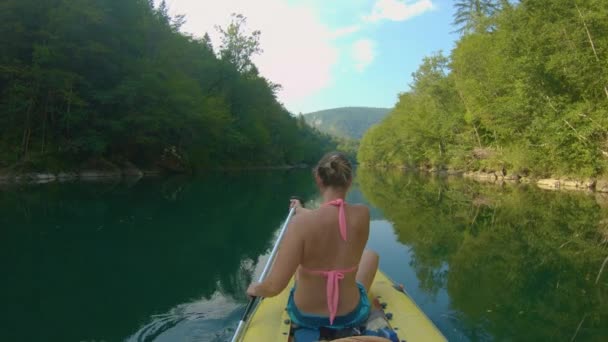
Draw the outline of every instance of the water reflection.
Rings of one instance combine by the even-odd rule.
[[[129,187],[123,184],[50,184],[42,186],[0,190],[0,261],[5,277],[0,284],[2,305],[0,341],[227,341],[243,310],[245,288],[264,263],[275,232],[286,215],[289,195],[298,194],[310,202],[319,203],[309,172],[272,172],[213,174],[194,179],[145,180]],[[372,204],[372,228],[369,246],[381,253],[381,268],[398,282],[405,284],[409,293],[450,340],[500,340],[529,341],[561,340],[600,341],[608,339],[608,269],[595,284],[600,265],[607,255],[608,206],[589,194],[540,191],[532,187],[489,186],[458,179],[450,180],[391,172],[360,170],[348,201]]]
[[[5,189],[0,195],[0,258],[3,270],[8,275],[0,285],[3,298],[1,341],[118,341],[132,335],[136,328],[149,323],[151,315],[164,314],[180,303],[187,303],[199,298],[212,298],[218,291],[225,297],[244,301],[244,287],[251,281],[251,268],[241,267],[244,261],[255,260],[268,249],[272,233],[284,218],[289,196],[295,193],[307,196],[313,191],[311,180],[293,172],[218,173],[188,181],[140,182],[130,189],[124,186],[101,184],[67,184]]]
[[[577,340],[605,340],[608,336],[608,325],[604,324],[608,318],[608,278],[605,274],[596,285],[595,280],[602,261],[608,253],[601,228],[608,210],[598,204],[594,197],[583,193],[547,192],[525,186],[488,186],[460,179],[449,180],[394,172],[380,173],[359,169],[358,181],[365,196],[373,205],[378,206],[393,225],[399,241],[411,247],[412,255],[410,265],[415,270],[419,285],[431,297],[446,289],[449,296],[450,308],[455,311],[446,316],[459,324],[459,329],[469,340],[565,340],[576,336]]]

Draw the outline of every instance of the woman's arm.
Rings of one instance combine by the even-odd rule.
[[[247,294],[251,296],[268,297],[273,297],[279,294],[288,284],[300,264],[303,251],[304,243],[301,233],[301,216],[294,216],[292,220],[288,226],[283,239],[279,247],[275,261],[266,279],[260,283],[252,283],[247,290]]]

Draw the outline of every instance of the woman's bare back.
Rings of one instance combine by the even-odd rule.
[[[302,229],[303,249],[300,265],[297,275],[297,287],[294,300],[297,306],[302,312],[324,316],[329,315],[326,293],[327,279],[321,275],[303,271],[302,267],[311,270],[325,271],[336,270],[345,270],[359,265],[368,239],[370,218],[368,207],[361,205],[352,205],[344,204],[346,223],[346,241],[342,240],[338,219],[339,208],[333,206],[325,205],[316,210],[302,213],[299,222]],[[340,297],[337,314],[343,315],[352,311],[357,305],[359,301],[359,291],[356,284],[357,274],[356,269],[355,272],[344,272],[344,279],[339,282]]]

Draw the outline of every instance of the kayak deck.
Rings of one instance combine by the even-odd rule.
[[[388,322],[398,335],[400,340],[405,340],[409,342],[424,341],[446,341],[446,339],[430,320],[407,294],[401,290],[382,272],[378,271],[376,275],[369,295],[370,299],[377,298],[379,302],[387,304],[384,312],[392,314],[392,319]],[[275,297],[262,300],[253,314],[241,340],[247,342],[270,341],[288,341],[290,329],[289,318],[285,309],[290,289],[293,285],[293,279],[288,287]]]

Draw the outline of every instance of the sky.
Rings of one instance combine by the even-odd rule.
[[[260,42],[263,53],[252,58],[261,75],[282,86],[277,98],[289,110],[295,114],[346,106],[393,107],[397,101],[399,93],[407,91],[411,82],[411,74],[416,71],[423,58],[441,50],[447,54],[452,50],[457,37],[451,24],[453,12],[453,0],[203,0],[166,0],[171,15],[184,14],[187,21],[181,31],[201,37],[207,32],[211,37],[215,47],[219,47],[219,35],[215,29],[216,25],[225,27],[229,22],[231,13],[242,13],[247,19],[247,31],[261,30]]]

